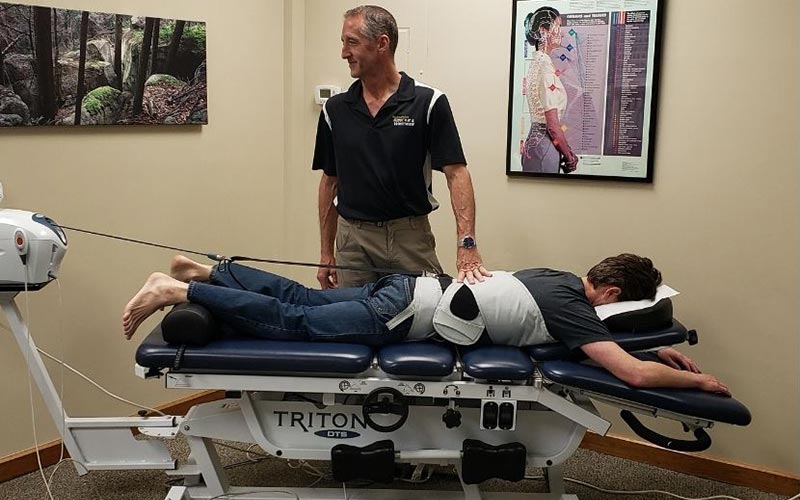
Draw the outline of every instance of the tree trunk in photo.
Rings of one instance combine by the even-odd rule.
[[[160,33],[160,18],[155,18],[154,21],[152,40],[151,56],[150,73],[154,74],[158,72],[157,66],[158,50],[159,41]]]
[[[57,110],[55,98],[55,92],[53,66],[52,31],[51,9],[44,7],[35,7],[33,12],[36,49],[36,62],[41,112],[44,119],[48,122],[52,122],[55,118]]]
[[[115,46],[114,65],[114,69],[116,76],[116,85],[119,91],[123,91],[122,58],[122,15],[115,15]]]
[[[77,84],[74,125],[81,125],[81,118],[82,102],[85,91],[85,71],[89,18],[89,12],[83,10],[81,20],[80,44],[78,80]]]
[[[62,31],[65,35],[65,40],[71,40],[72,28],[72,19],[73,11],[68,10],[64,12],[63,19],[64,23]],[[66,45],[67,49],[72,49],[71,44],[68,42]]]
[[[34,29],[33,20],[34,14],[33,7],[30,7],[28,14],[29,14],[27,19],[28,25],[28,36],[32,52],[32,56],[36,59],[36,50],[34,33]]]
[[[139,70],[136,77],[136,85],[135,87],[132,114],[136,116],[140,115],[142,111],[143,98],[145,83],[148,77],[147,70],[150,57],[150,48],[152,41],[154,21],[153,18],[147,17],[145,23],[145,27],[140,55],[139,62]]]
[[[0,51],[0,85],[6,85],[7,79],[6,73],[3,69],[5,54],[9,52],[13,47],[24,35],[24,33],[20,33],[20,34]]]
[[[168,51],[166,66],[166,73],[175,76],[175,69],[174,67],[178,50],[186,22],[180,20],[175,22],[174,30]]]
[[[59,39],[58,32],[59,34],[58,17],[58,9],[52,9],[53,23],[52,22],[53,30],[53,50],[54,54],[53,59],[55,82],[55,96],[58,107],[63,103],[62,88],[62,74],[60,66],[58,62],[59,58]]]

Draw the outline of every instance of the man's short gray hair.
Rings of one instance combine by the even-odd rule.
[[[344,15],[345,19],[357,16],[361,16],[364,21],[361,34],[367,38],[374,41],[384,34],[388,36],[390,43],[390,53],[394,54],[398,44],[398,30],[396,21],[392,14],[387,10],[381,7],[372,5],[364,5],[348,10]]]

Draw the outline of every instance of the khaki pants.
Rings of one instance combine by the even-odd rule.
[[[339,216],[336,238],[336,265],[351,266],[365,268],[387,268],[413,272],[427,271],[442,274],[442,269],[435,252],[435,239],[427,216],[409,217],[382,222],[350,221]],[[353,287],[377,281],[382,275],[371,271],[358,271],[337,269],[338,287]]]

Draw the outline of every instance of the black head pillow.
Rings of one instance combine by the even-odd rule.
[[[669,326],[672,322],[673,317],[673,306],[670,298],[664,298],[652,305],[644,308],[621,313],[607,317],[603,321],[611,332],[633,332],[650,331],[655,330]]]

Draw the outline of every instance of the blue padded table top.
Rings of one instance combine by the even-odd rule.
[[[742,403],[730,397],[693,389],[635,389],[620,380],[607,371],[601,368],[569,361],[548,361],[540,365],[543,376],[552,382],[569,387],[582,389],[592,392],[607,395],[628,401],[636,402],[680,414],[712,421],[738,425],[748,425],[751,420],[751,413]]]
[[[210,371],[234,374],[239,373],[279,373],[283,372],[334,373],[357,374],[369,368],[373,358],[373,351],[369,346],[340,343],[321,343],[267,340],[250,337],[228,337],[212,342],[205,346],[187,346],[180,364],[180,371]],[[143,341],[136,352],[136,363],[147,368],[173,368],[178,349],[177,345],[170,345],[163,341],[160,327],[156,327]]]
[[[378,354],[378,364],[384,372],[395,376],[424,377],[442,377],[452,374],[455,366],[455,355],[453,347],[447,343],[427,341],[425,342],[408,342],[388,345],[381,348]]]
[[[612,332],[611,337],[624,349],[628,352],[684,343],[687,339],[687,329],[679,322],[673,319],[671,325],[657,330],[630,333]],[[529,354],[537,361],[546,361],[564,359],[579,360],[587,358],[582,351],[571,353],[567,346],[559,342],[528,347]]]
[[[464,347],[460,349],[463,367],[465,372],[476,379],[487,380],[525,380],[531,376],[534,369],[534,365],[529,355],[517,347],[493,345],[483,345],[485,346]]]

